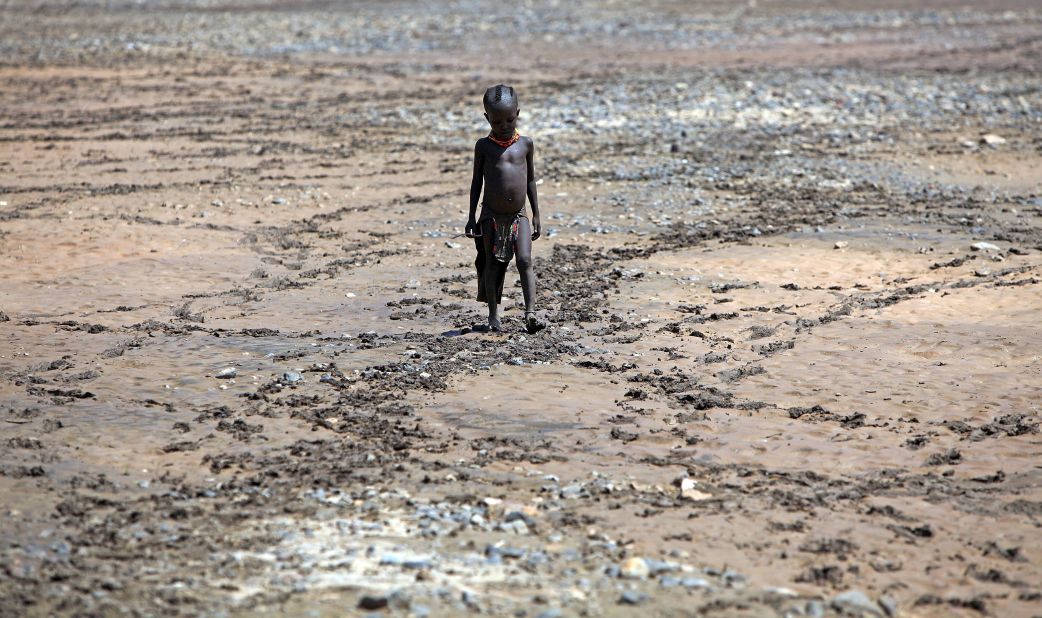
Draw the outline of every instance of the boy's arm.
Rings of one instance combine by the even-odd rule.
[[[473,173],[470,195],[469,214],[465,230],[468,235],[475,233],[476,223],[476,210],[478,202],[480,198],[483,182],[483,156],[480,149],[480,140],[475,145]]]
[[[527,176],[528,180],[527,191],[527,195],[532,211],[532,240],[538,239],[541,234],[540,212],[539,210],[537,192],[537,180],[535,176],[534,163],[534,142],[529,138],[529,146],[527,154]]]

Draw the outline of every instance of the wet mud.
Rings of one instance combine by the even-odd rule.
[[[232,2],[78,3],[35,2],[0,8],[0,464],[0,615],[367,615],[1034,616],[1042,613],[1042,336],[1037,317],[1042,305],[1042,12],[1031,2],[1000,0],[969,6],[866,2],[727,3],[495,7],[471,1],[443,5]],[[484,134],[479,93],[506,79],[521,93],[521,128],[536,140],[543,237],[533,246],[543,332],[527,334],[513,269],[504,292],[504,333],[482,333],[471,242],[458,236],[465,222],[473,141]],[[518,51],[502,30],[524,32],[533,43]]]

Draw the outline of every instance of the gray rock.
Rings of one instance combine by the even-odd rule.
[[[227,367],[221,370],[214,376],[218,379],[228,379],[235,378],[237,374],[237,370],[233,367]]]
[[[1000,251],[1000,247],[991,243],[985,242],[978,242],[971,245],[971,250],[976,251]]]
[[[723,572],[724,583],[731,587],[741,585],[747,582],[746,576],[740,573],[730,570]]]
[[[804,614],[809,618],[825,618],[825,607],[824,603],[818,600],[812,600],[807,602],[804,608]]]
[[[878,603],[885,613],[888,618],[895,618],[898,613],[898,608],[896,600],[889,596],[884,595],[878,599]]]
[[[291,384],[298,382],[302,380],[302,375],[294,371],[287,371],[282,375],[283,381]]]
[[[690,589],[712,589],[712,585],[705,579],[696,577],[688,577],[680,580],[680,585]]]
[[[648,567],[650,576],[654,577],[660,574],[677,571],[681,568],[678,564],[660,560],[645,558],[644,560]]]
[[[580,496],[583,491],[583,487],[580,485],[570,485],[565,487],[560,490],[560,497],[565,498],[576,498]]]
[[[650,598],[649,595],[643,592],[634,590],[627,590],[622,593],[619,600],[619,604],[630,605],[639,605],[645,602]]]
[[[830,602],[830,606],[837,611],[860,616],[871,616],[884,618],[884,613],[881,608],[864,593],[857,590],[851,590],[835,595]]]

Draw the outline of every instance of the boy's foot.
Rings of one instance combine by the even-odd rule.
[[[502,332],[502,326],[500,320],[497,318],[490,318],[488,324],[488,330],[491,332]]]
[[[534,334],[546,328],[546,324],[538,318],[534,312],[525,312],[525,327],[528,334]]]

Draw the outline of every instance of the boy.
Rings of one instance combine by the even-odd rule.
[[[535,275],[531,263],[531,244],[540,236],[541,230],[534,167],[534,145],[530,137],[521,137],[516,128],[519,112],[518,97],[513,88],[504,84],[488,88],[483,99],[484,115],[491,127],[490,135],[476,141],[468,223],[465,230],[467,236],[474,238],[477,251],[476,267],[479,279],[477,301],[488,303],[488,330],[498,332],[503,330],[498,315],[507,264],[516,255],[525,305],[525,328],[530,335],[546,327],[534,313],[535,289]],[[526,195],[532,210],[532,220],[530,225],[524,209]],[[481,216],[475,219],[476,209],[484,185]]]

